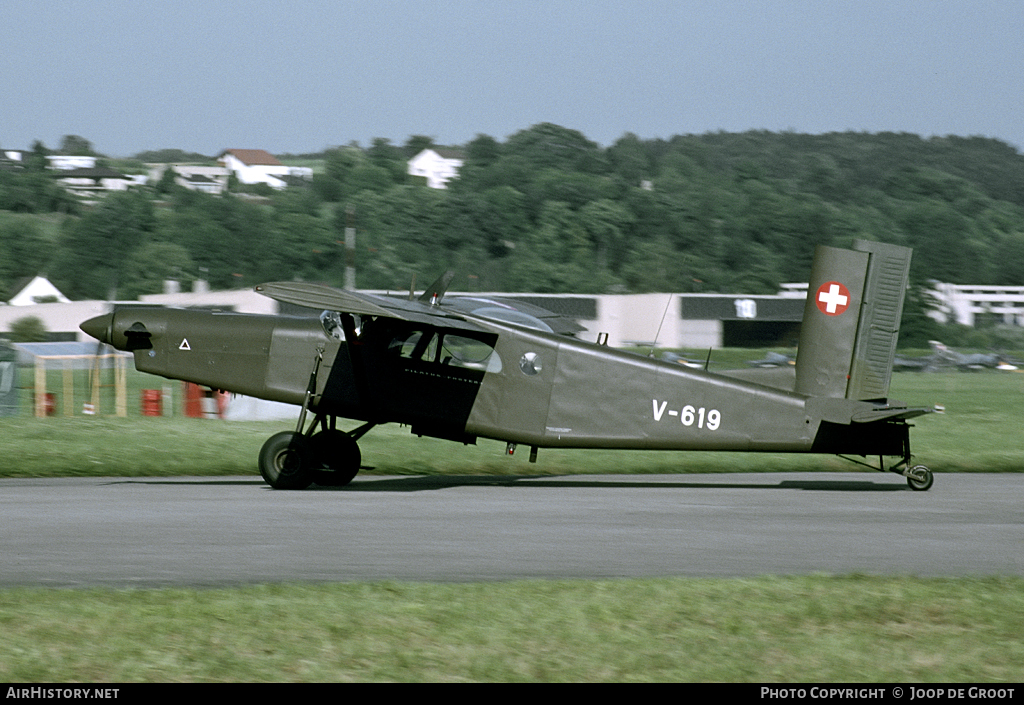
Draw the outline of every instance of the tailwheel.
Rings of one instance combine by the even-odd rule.
[[[932,485],[934,480],[932,471],[924,465],[918,465],[904,471],[909,487],[915,491],[927,491]]]
[[[290,432],[281,432],[272,436],[264,443],[259,455],[259,467],[261,475],[273,489],[304,489],[313,482],[313,472],[314,468],[309,440],[300,433]]]
[[[323,486],[344,486],[350,483],[360,469],[361,455],[357,442],[347,433],[334,429],[325,429],[313,435],[308,441],[313,464],[312,479],[316,484]]]

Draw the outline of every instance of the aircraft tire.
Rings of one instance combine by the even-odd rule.
[[[359,471],[361,462],[361,454],[357,442],[345,432],[337,430],[324,430],[313,435],[309,442],[313,460],[316,468],[313,472],[313,481],[320,486],[344,486],[349,484]]]
[[[932,486],[934,479],[932,471],[925,466],[919,465],[911,468],[909,472],[918,475],[923,475],[923,479],[910,475],[907,476],[907,482],[910,488],[915,491],[926,491]]]
[[[259,456],[259,467],[262,478],[274,489],[303,489],[309,486],[313,480],[312,456],[308,439],[301,434],[293,432],[280,432],[270,437],[262,446]]]

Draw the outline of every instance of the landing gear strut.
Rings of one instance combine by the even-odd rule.
[[[838,455],[843,459],[881,471],[887,471],[902,475],[906,478],[909,488],[915,491],[926,491],[931,488],[934,481],[933,472],[926,465],[917,465],[911,466],[912,459],[909,442],[909,424],[904,426],[902,459],[889,467],[885,468],[885,458],[880,455],[878,467],[844,455]]]
[[[368,423],[349,433],[336,429],[336,417],[317,413],[308,430],[304,431],[306,415],[316,389],[316,381],[324,350],[318,350],[295,432],[277,433],[266,441],[259,454],[259,467],[262,478],[274,489],[303,489],[314,483],[323,486],[343,486],[351,482],[360,469],[361,455],[357,441],[376,424]]]
[[[905,429],[903,448],[903,459],[888,470],[892,472],[897,472],[905,477],[910,488],[915,491],[927,491],[932,485],[934,480],[932,472],[929,468],[923,465],[917,465],[911,466],[912,458],[909,441],[909,424]],[[880,457],[880,465],[882,460]]]

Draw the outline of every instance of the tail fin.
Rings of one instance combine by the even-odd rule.
[[[856,240],[853,251],[819,246],[816,251],[808,290],[796,363],[795,391],[804,395],[860,399],[881,399],[888,395],[900,319],[908,280],[911,250],[904,247],[869,241]]]

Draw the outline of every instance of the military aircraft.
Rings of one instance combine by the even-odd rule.
[[[1020,363],[1002,354],[973,353],[973,354],[962,353],[938,341],[929,341],[932,353],[926,356],[913,358],[896,356],[894,360],[894,371],[913,371],[936,372],[953,369],[965,372],[970,372],[986,369],[993,369],[1001,371],[1015,371],[1019,369]]]
[[[444,297],[453,276],[448,272],[417,298],[382,296],[308,283],[286,282],[258,285],[255,290],[274,299],[323,311],[318,319],[166,309],[122,309],[84,321],[80,328],[98,340],[133,353],[137,370],[219,389],[300,406],[296,428],[273,435],[262,447],[258,461],[260,473],[273,489],[300,489],[312,484],[344,486],[358,473],[362,456],[357,441],[377,424],[406,423],[414,434],[472,444],[480,437],[505,442],[509,455],[520,445],[528,446],[534,463],[540,448],[687,450],[817,453],[879,458],[875,469],[903,474],[913,490],[928,490],[934,479],[928,467],[912,464],[908,420],[932,411],[887,399],[910,258],[909,248],[859,240],[852,250],[818,247],[813,265],[794,376],[783,382],[745,378],[712,373],[576,339],[581,328],[576,321],[528,304],[491,297]],[[338,428],[339,417],[362,423],[348,431]]]
[[[769,368],[782,367],[795,364],[794,360],[791,356],[769,350],[762,359],[746,361],[749,366],[757,368]]]
[[[928,342],[933,352],[929,362],[934,368],[949,367],[955,367],[962,371],[971,371],[989,368],[1005,371],[1012,371],[1018,368],[1001,355],[981,353],[966,354],[955,350],[938,341],[933,340]]]
[[[701,369],[706,367],[709,361],[705,360],[698,360],[686,357],[670,351],[665,351],[662,355],[661,359],[668,362],[679,364],[696,369]]]

